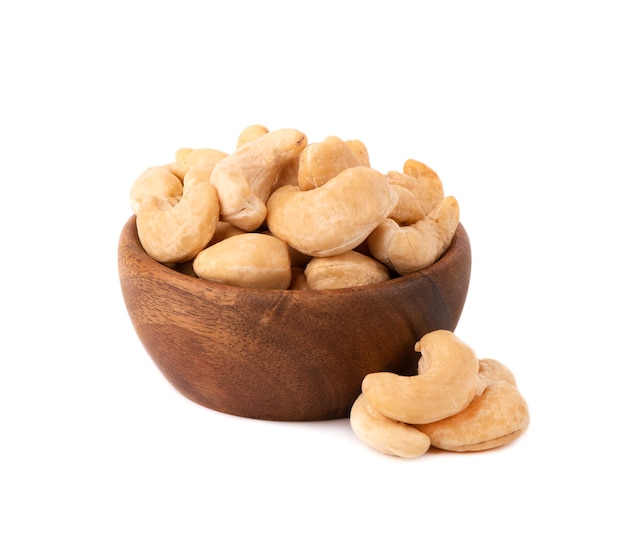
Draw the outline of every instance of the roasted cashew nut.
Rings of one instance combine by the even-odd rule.
[[[458,201],[452,196],[447,196],[423,219],[411,225],[402,226],[392,219],[387,218],[367,237],[367,245],[373,257],[384,263],[401,275],[409,274],[420,270],[433,264],[448,248],[456,231],[460,217]]]
[[[510,371],[498,362],[493,360],[480,360],[479,381],[478,394],[468,407],[453,416],[426,424],[417,425],[418,429],[430,437],[432,445],[440,449],[459,452],[472,451],[480,451],[497,447],[507,444],[519,437],[528,428],[530,420],[528,405],[516,386],[514,377]]]
[[[270,197],[267,203],[267,225],[273,235],[283,240],[302,253],[317,257],[335,255],[352,249],[364,241],[367,237],[389,214],[397,202],[397,198],[388,184],[386,176],[369,167],[360,166],[346,169],[319,188],[303,191],[296,186],[284,186],[276,190]]]
[[[216,190],[205,181],[183,187],[183,193],[180,200],[169,197],[150,196],[141,203],[137,215],[136,222],[139,239],[147,254],[154,259],[162,263],[178,263],[190,260],[208,244],[214,233],[219,217],[219,204]]]
[[[365,376],[362,385],[362,391],[374,409],[390,419],[410,424],[423,424],[445,418],[460,412],[468,406],[475,396],[479,366],[478,359],[472,349],[447,330],[437,330],[424,335],[414,348],[421,353],[421,357],[418,362],[417,375],[411,376],[403,376],[387,372],[371,373]]]
[[[350,414],[350,424],[355,434],[368,446],[382,453],[405,458],[415,458],[427,452],[430,446],[430,437],[415,427],[386,417],[371,407],[365,395],[361,394],[353,404]]]
[[[257,138],[243,144],[232,153],[216,164],[212,172],[210,181],[218,193],[222,219],[247,231],[254,231],[264,222],[266,214],[266,202],[278,179],[284,166],[298,156],[307,143],[306,135],[296,129],[281,129],[261,134]]]

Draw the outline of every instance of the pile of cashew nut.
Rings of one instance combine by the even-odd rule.
[[[518,389],[515,377],[507,367],[494,359],[479,359],[474,352],[453,333],[446,330],[437,330],[424,335],[414,348],[420,353],[416,375],[405,376],[384,372],[368,374],[363,380],[361,393],[353,405],[350,416],[351,426],[357,436],[367,445],[382,453],[405,458],[419,457],[432,447],[455,452],[482,451],[510,443],[524,433],[530,422],[528,405]]]
[[[384,281],[420,270],[434,263],[449,247],[459,221],[459,206],[454,196],[444,196],[442,183],[436,173],[423,163],[409,158],[401,171],[390,171],[385,174],[371,167],[367,147],[360,140],[343,140],[335,136],[309,144],[306,135],[295,129],[270,130],[263,125],[251,125],[241,131],[231,153],[209,148],[176,150],[174,162],[146,169],[131,186],[130,199],[141,244],[150,257],[183,272],[211,281],[245,287],[281,289],[327,289],[351,287]]]

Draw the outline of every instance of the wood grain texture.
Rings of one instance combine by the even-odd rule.
[[[417,359],[413,346],[425,333],[438,329],[454,330],[461,315],[469,285],[471,266],[470,242],[465,229],[460,225],[449,249],[439,261],[421,272],[378,284],[348,289],[319,291],[246,289],[205,281],[173,270],[149,258],[139,243],[134,215],[123,228],[119,241],[118,260],[121,289],[131,321],[142,344],[164,376],[186,397],[211,409],[243,417],[271,420],[297,421],[345,418],[359,393],[363,377],[370,372],[391,371],[400,374],[415,374]]]

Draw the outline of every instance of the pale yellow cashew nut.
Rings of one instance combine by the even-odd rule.
[[[217,163],[212,172],[210,182],[218,192],[222,219],[244,230],[251,231],[255,230],[264,222],[266,214],[266,202],[285,165],[299,155],[307,141],[306,136],[300,131],[293,129],[282,129],[268,132],[251,141],[244,144],[233,153]]]
[[[219,204],[216,190],[205,181],[184,187],[182,196],[179,200],[167,197],[151,196],[145,199],[138,210],[136,222],[139,239],[147,254],[154,259],[162,263],[178,263],[190,260],[208,244],[212,237],[219,218]]]
[[[506,382],[515,387],[517,387],[517,382],[515,377],[511,370],[503,364],[495,359],[485,358],[479,360],[478,387],[475,395],[479,396],[487,386],[496,382]]]
[[[333,256],[313,258],[307,265],[304,271],[309,288],[314,290],[346,288],[384,282],[390,279],[390,273],[386,266],[373,258],[355,251],[351,250]]]
[[[413,273],[431,265],[446,251],[450,244],[458,226],[460,215],[458,201],[452,196],[447,196],[423,219],[411,225],[402,226],[390,218],[386,218],[367,238],[367,245],[372,256],[384,263],[401,275]]]
[[[176,165],[184,172],[183,177],[183,181],[185,186],[202,181],[209,181],[211,174],[218,162],[226,158],[228,154],[219,150],[208,148],[194,149],[186,148],[182,148],[176,151]]]
[[[398,198],[397,205],[389,215],[389,219],[391,219],[401,226],[409,225],[418,221],[424,217],[424,213],[421,205],[418,199],[413,195],[411,191],[403,187],[390,183],[390,187],[394,190]]]
[[[416,221],[424,218],[444,197],[443,185],[439,179],[420,179],[402,172],[394,171],[389,171],[387,175],[390,185],[401,187],[412,194],[417,203],[416,216]]]
[[[427,424],[417,425],[417,429],[429,435],[432,445],[440,449],[459,452],[487,450],[510,443],[524,433],[529,426],[530,420],[528,405],[516,386],[514,377],[510,371],[497,361],[480,359],[479,383],[477,395],[467,408],[455,415]]]
[[[363,242],[367,237],[387,216],[395,206],[397,198],[389,186],[385,175],[372,168],[361,166],[346,169],[321,187],[302,192],[297,186],[285,186],[278,189],[271,195],[267,203],[267,225],[273,235],[283,240],[302,253],[317,257],[335,255],[352,249]]]
[[[443,186],[440,178],[434,170],[425,164],[413,159],[407,159],[403,167],[403,173],[412,177],[418,181],[420,188],[424,191],[428,190],[433,192],[440,190],[443,195]]]
[[[251,141],[264,135],[269,132],[268,128],[260,124],[254,124],[246,127],[241,131],[239,135],[237,140],[236,149]]]
[[[352,152],[359,162],[359,165],[364,166],[371,167],[369,153],[365,144],[361,141],[357,139],[352,139],[350,140],[346,140],[345,142],[348,147]]]
[[[207,166],[214,167],[217,162],[225,158],[228,154],[220,150],[209,148],[199,148],[195,149],[191,148],[179,148],[175,154],[176,164],[180,167],[185,170],[195,166]]]
[[[297,184],[299,161],[299,156],[294,156],[291,160],[287,161],[281,169],[274,185],[272,186],[271,191],[278,187],[286,185]],[[237,149],[246,144],[270,132],[270,129],[265,126],[258,124],[254,124],[243,129],[240,134],[237,141]]]
[[[300,189],[305,191],[320,187],[345,169],[362,165],[363,156],[355,155],[349,144],[335,136],[330,136],[320,142],[310,144],[305,147],[300,156],[298,171],[298,184]]]
[[[165,197],[175,199],[179,198],[183,192],[183,185],[180,179],[172,170],[169,166],[155,166],[147,169],[141,173],[131,186],[130,195],[130,200],[131,208],[134,214],[138,213],[140,205],[147,197],[154,196]]]
[[[260,233],[245,233],[231,236],[206,248],[195,256],[193,264],[193,271],[201,278],[212,281],[232,285],[250,288],[288,289],[292,278],[291,265],[287,244],[275,237]]]
[[[371,373],[365,376],[362,385],[362,391],[373,408],[388,418],[409,424],[422,424],[442,419],[458,413],[467,407],[475,396],[479,366],[478,359],[472,349],[464,343],[449,330],[435,330],[422,337],[415,347],[416,351],[421,352],[421,357],[418,362],[417,375],[411,376],[403,376],[386,372]]]
[[[218,221],[213,235],[208,245],[212,245],[225,239],[231,236],[245,233],[245,231],[225,221]]]
[[[353,404],[350,414],[350,426],[358,438],[370,447],[384,454],[407,458],[413,458],[418,457],[427,452],[430,446],[430,437],[415,427],[386,417],[374,409],[368,401],[365,395],[361,393]]]

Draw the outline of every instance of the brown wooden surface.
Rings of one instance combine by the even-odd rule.
[[[331,419],[347,417],[366,373],[377,371],[391,371],[408,375],[415,371],[417,357],[413,350],[414,344],[424,333],[441,328],[454,330],[460,317],[469,285],[471,262],[470,242],[461,224],[449,249],[437,263],[423,271],[380,284],[349,289],[322,291],[289,291],[244,289],[205,281],[170,269],[149,258],[140,245],[133,215],[123,229],[119,240],[118,261],[121,288],[130,318],[141,342],[157,366],[174,387],[191,400],[218,411],[251,418],[294,421]]]

